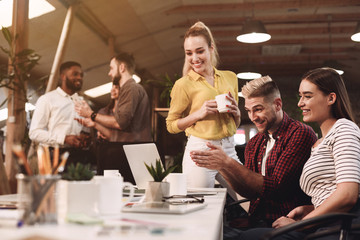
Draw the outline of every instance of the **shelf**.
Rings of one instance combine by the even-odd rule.
[[[154,109],[155,113],[156,113],[165,118],[169,115],[168,114],[169,108],[156,108]]]

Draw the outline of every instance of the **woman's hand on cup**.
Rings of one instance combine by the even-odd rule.
[[[236,122],[238,121],[236,120],[240,121],[238,123],[240,124],[240,122],[241,113],[239,109],[238,104],[234,98],[233,97],[231,93],[229,92],[228,96],[225,97],[231,102],[231,104],[226,106],[229,108],[228,113],[231,113],[233,116]]]
[[[199,120],[203,119],[208,115],[212,114],[216,114],[217,112],[217,104],[215,100],[207,100],[209,101],[205,101],[201,107],[197,112]]]

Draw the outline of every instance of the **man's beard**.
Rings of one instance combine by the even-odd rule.
[[[121,85],[119,84],[121,79],[121,75],[118,69],[117,74],[117,75],[113,77],[112,81],[113,83],[114,85],[114,83],[118,85]]]
[[[66,78],[66,84],[67,88],[75,92],[76,92],[80,91],[82,86],[82,81],[79,86],[75,85],[67,76]]]
[[[266,127],[264,131],[266,133],[268,133],[270,129],[272,129],[275,125],[276,121],[276,117],[275,114],[269,118],[268,117],[268,121]]]

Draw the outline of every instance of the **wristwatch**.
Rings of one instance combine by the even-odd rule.
[[[92,112],[90,117],[93,122],[95,122],[95,119],[97,115],[97,112],[94,111]]]

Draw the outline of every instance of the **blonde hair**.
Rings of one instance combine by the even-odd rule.
[[[263,77],[255,79],[246,83],[242,88],[241,92],[244,97],[244,98],[261,97],[266,97],[266,98],[270,97],[274,98],[279,97],[280,99],[280,92],[275,82],[268,76],[263,76]]]
[[[215,41],[212,34],[210,30],[203,22],[199,21],[198,21],[188,29],[184,36],[184,40],[188,38],[189,37],[199,36],[203,36],[206,41],[208,45],[208,46],[213,48],[213,51],[210,56],[212,66],[217,67],[219,63],[219,57]],[[183,76],[185,76],[191,69],[191,67],[185,58],[185,60],[183,68]]]

